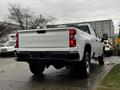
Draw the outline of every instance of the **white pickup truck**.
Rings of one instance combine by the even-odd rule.
[[[16,34],[16,60],[19,61],[24,61],[29,63],[29,66],[32,73],[36,75],[40,75],[44,71],[45,67],[47,68],[51,65],[52,65],[57,69],[59,69],[63,67],[69,67],[74,73],[75,71],[80,74],[81,74],[85,77],[88,77],[89,74],[91,69],[91,59],[94,59],[98,61],[100,65],[104,65],[103,54],[103,43],[94,29],[88,24],[82,24],[72,27],[58,28],[40,29],[30,30],[26,30],[18,31]]]

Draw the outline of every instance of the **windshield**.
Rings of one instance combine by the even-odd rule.
[[[10,47],[8,46],[14,46],[15,44],[15,42],[7,42],[4,46]]]

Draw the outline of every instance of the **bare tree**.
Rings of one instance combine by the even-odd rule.
[[[42,28],[48,24],[46,23],[52,22],[56,19],[51,17],[52,16],[47,17],[43,17],[40,13],[40,15],[32,16],[30,17],[28,22],[29,28],[33,29],[38,28]]]
[[[12,24],[7,23],[3,22],[5,23],[0,24],[0,38],[8,34],[9,33],[10,33],[16,30],[17,28],[17,26]]]
[[[8,17],[10,19],[19,24],[19,25],[21,29],[25,29],[24,26],[24,17],[25,19],[24,12],[27,10],[21,9],[20,5],[12,5],[11,3],[9,8],[8,8],[10,13]]]
[[[41,14],[37,15],[32,14],[30,10],[25,8],[22,8],[20,4],[15,4],[17,5],[10,4],[8,9],[9,9],[10,14],[9,14],[8,18],[18,24],[19,24],[21,30],[22,29],[34,29],[38,27],[42,28],[43,26],[41,25],[45,24],[45,25],[49,22],[53,22],[51,21],[55,20],[55,18],[48,16],[50,17],[46,17],[48,18],[42,16]]]

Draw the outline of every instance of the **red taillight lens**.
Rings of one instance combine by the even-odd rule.
[[[75,35],[76,33],[76,29],[69,29],[70,33],[70,35]]]
[[[16,36],[16,46],[14,47],[19,48],[19,44],[18,37],[19,35],[17,31]]]
[[[70,39],[70,47],[76,47],[76,40],[74,39]]]
[[[76,29],[72,28],[70,28],[69,31],[69,46],[72,47],[76,47],[76,41],[75,37],[76,33]]]

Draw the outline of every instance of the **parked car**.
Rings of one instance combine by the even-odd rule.
[[[111,56],[113,52],[113,47],[109,42],[108,40],[104,40],[104,52],[105,56]]]
[[[17,40],[16,41],[16,53],[17,61],[27,62],[31,71],[34,75],[42,75],[40,74],[44,71],[45,67],[47,68],[51,65],[52,65],[57,69],[61,69],[59,68],[65,67],[69,68],[74,73],[80,74],[84,77],[88,77],[89,74],[91,70],[91,59],[94,59],[99,62],[100,65],[104,65],[103,52],[103,43],[96,31],[96,30],[92,28],[89,24],[81,24],[76,26],[70,27],[58,28],[42,29],[28,30],[18,31],[16,35]]]
[[[0,55],[3,56],[10,55],[14,55],[15,49],[15,43],[17,42],[13,41],[7,41],[0,49]]]

